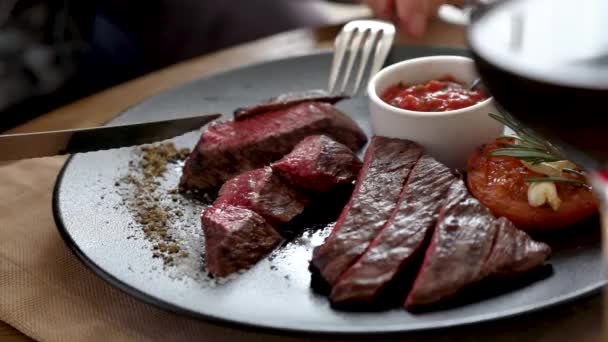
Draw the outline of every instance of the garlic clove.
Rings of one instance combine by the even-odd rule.
[[[561,200],[557,193],[557,189],[555,183],[551,182],[539,182],[537,183],[533,183],[529,185],[527,194],[528,200],[529,205],[533,207],[539,207],[547,204],[555,211],[557,211],[561,205]]]

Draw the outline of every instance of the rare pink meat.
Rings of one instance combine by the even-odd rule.
[[[249,209],[222,204],[213,206],[204,211],[202,218],[202,223],[205,239],[205,251],[207,272],[215,276],[224,277],[240,270],[248,268],[256,263],[281,243],[282,238],[262,217]]]
[[[247,208],[262,216],[268,223],[276,227],[288,222],[298,215],[302,213],[308,201],[304,196],[283,182],[281,178],[273,173],[271,167],[266,167],[246,172],[228,181],[221,187],[218,198],[215,200],[215,205],[226,204]]]
[[[321,193],[330,192],[341,185],[354,183],[362,164],[358,157],[346,146],[325,135],[308,136],[296,146],[293,151],[272,165],[273,170],[290,184],[302,190]]]
[[[301,140],[310,135],[325,134],[355,151],[362,147],[366,142],[367,138],[356,122],[329,103],[306,102],[277,110],[260,114],[238,121],[229,121],[213,125],[204,133],[185,164],[180,182],[180,190],[185,191],[215,191],[226,181],[243,172],[265,166],[281,158],[292,150]]]

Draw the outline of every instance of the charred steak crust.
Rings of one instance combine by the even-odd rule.
[[[223,277],[247,268],[253,265],[280,244],[282,240],[281,236],[259,215],[249,209],[222,204],[207,208],[201,217],[205,238],[205,250],[207,271],[214,276]]]
[[[268,165],[291,151],[301,140],[310,135],[325,134],[355,151],[367,143],[367,137],[355,121],[328,103],[306,102],[283,109],[262,114],[240,121],[229,121],[210,126],[203,134],[184,166],[180,184],[180,191],[216,191],[226,181],[243,172]]]
[[[324,102],[334,104],[346,98],[345,96],[334,96],[325,90],[319,89],[314,89],[301,92],[296,92],[286,93],[266,100],[258,104],[246,107],[236,109],[234,112],[234,120],[242,120],[250,117],[254,115],[270,111],[274,111],[305,102]]]
[[[443,299],[451,297],[471,285],[491,276],[514,276],[542,265],[550,253],[550,249],[546,244],[533,241],[525,232],[518,230],[511,222],[504,218],[498,219],[492,216],[491,212],[476,199],[470,195],[464,183],[459,180],[451,185],[432,238],[413,286],[404,304],[407,309],[414,310],[422,306],[436,303]]]
[[[359,158],[346,146],[325,135],[314,135],[304,139],[287,155],[280,160],[272,164],[273,171],[295,187],[305,191],[324,193],[330,192],[339,186],[345,184],[351,184],[356,179],[362,164]]]
[[[248,171],[224,183],[219,192],[219,195],[214,205],[225,204],[247,208],[262,216],[268,223],[275,227],[288,222],[303,212],[308,201],[303,194],[299,193],[291,187],[284,183],[280,177],[274,174],[270,167],[262,168]]]
[[[398,303],[409,287],[401,282],[417,270],[418,263],[437,220],[438,214],[451,183],[456,179],[451,170],[428,155],[424,155],[418,161],[411,172],[396,208],[382,230],[372,242],[366,251],[339,279],[333,288],[330,298],[334,307],[345,307],[349,309],[360,309],[373,308],[386,302]],[[385,293],[390,285],[397,290],[396,293]],[[394,284],[396,280],[400,284]]]
[[[375,136],[366,152],[364,163],[351,198],[338,219],[331,234],[322,245],[315,248],[310,268],[312,272],[317,272],[328,284],[333,285],[342,273],[356,261],[364,252],[386,222],[397,205],[398,198],[403,188],[410,171],[422,154],[422,147],[410,141]]]

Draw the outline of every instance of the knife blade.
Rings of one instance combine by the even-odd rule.
[[[5,161],[34,158],[58,155],[98,151],[145,144],[161,141],[196,130],[221,116],[221,114],[211,114],[177,119],[121,125],[97,127],[93,128],[41,132],[18,134],[0,135],[0,160]]]

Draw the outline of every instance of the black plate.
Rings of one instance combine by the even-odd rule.
[[[152,256],[151,244],[142,238],[141,228],[128,226],[134,219],[122,203],[114,184],[116,179],[126,174],[129,161],[137,157],[134,149],[125,149],[76,155],[65,166],[56,184],[54,200],[54,212],[58,227],[68,245],[85,264],[110,283],[143,300],[169,310],[196,317],[217,319],[251,326],[305,332],[350,333],[372,333],[406,331],[447,327],[496,319],[541,309],[595,292],[604,284],[601,263],[601,246],[598,226],[570,233],[568,237],[554,243],[555,251],[551,261],[554,271],[552,276],[514,290],[453,308],[415,315],[399,309],[378,313],[345,313],[332,310],[325,298],[313,294],[309,288],[310,275],[306,267],[313,245],[320,243],[327,229],[305,236],[282,248],[247,272],[226,283],[218,284],[207,278],[202,269],[203,246],[198,217],[200,205],[187,204],[184,219],[176,223],[174,231],[191,255],[174,267],[164,269],[161,260]],[[233,109],[283,92],[324,87],[331,62],[330,54],[322,53],[246,67],[196,81],[158,95],[130,109],[112,123],[123,123],[165,119],[189,113],[231,113]],[[428,55],[465,55],[466,51],[440,48],[403,47],[394,49],[391,62]],[[339,104],[340,108],[349,113],[370,133],[366,98],[361,97]],[[192,147],[200,134],[196,131],[173,140],[180,146]],[[165,191],[176,184],[180,167],[172,167],[160,191]]]

